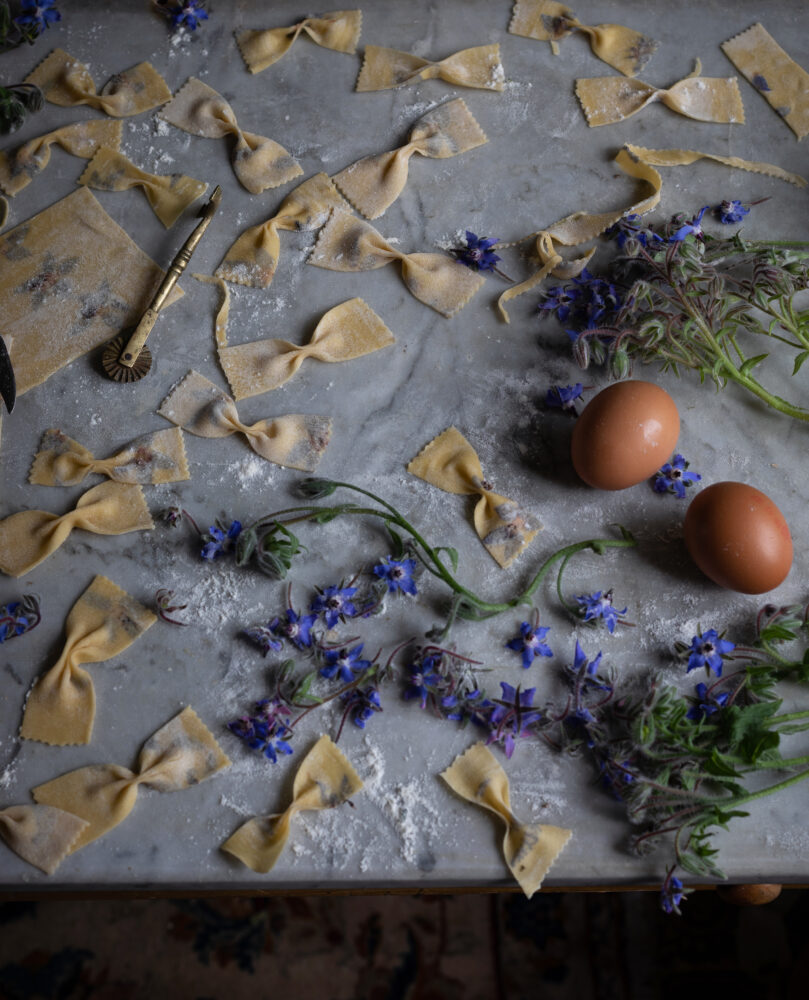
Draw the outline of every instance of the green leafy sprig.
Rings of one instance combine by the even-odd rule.
[[[756,369],[768,358],[770,346],[781,345],[794,353],[793,376],[809,357],[809,310],[798,310],[795,295],[809,287],[809,242],[746,241],[739,233],[728,239],[690,232],[683,238],[674,238],[680,224],[683,217],[676,217],[669,225],[645,229],[635,224],[615,227],[624,252],[611,263],[606,279],[623,291],[621,308],[579,332],[573,346],[575,358],[584,369],[592,362],[606,363],[615,377],[624,378],[635,363],[654,364],[679,376],[681,369],[696,370],[702,382],[711,381],[720,389],[732,381],[774,409],[801,421],[809,421],[809,410],[769,390],[758,379]],[[568,294],[582,296],[581,280]],[[755,341],[767,342],[767,350],[761,350]],[[543,308],[556,304],[552,297]]]
[[[339,518],[373,518],[383,523],[390,537],[393,557],[397,559],[406,554],[417,559],[427,572],[447,586],[453,595],[447,623],[437,636],[442,638],[447,635],[456,619],[483,620],[523,604],[528,604],[553,567],[558,566],[561,573],[575,554],[588,550],[600,555],[612,548],[622,549],[635,546],[635,541],[630,532],[620,526],[618,538],[589,539],[563,547],[545,559],[525,589],[515,596],[500,602],[488,601],[476,594],[457,579],[458,553],[453,547],[431,545],[410,521],[391,504],[375,494],[352,484],[325,479],[312,478],[301,481],[300,490],[308,499],[324,499],[340,488],[352,491],[370,499],[373,505],[348,502],[330,505],[304,505],[287,508],[267,515],[241,531],[236,548],[236,563],[241,566],[254,562],[261,571],[281,579],[285,578],[295,559],[305,548],[289,526],[297,523],[324,524]]]
[[[6,134],[18,130],[24,122],[27,112],[37,113],[43,108],[44,98],[40,88],[32,84],[22,84],[9,87],[0,86],[0,133]]]
[[[780,749],[783,736],[809,731],[809,710],[781,712],[782,702],[774,687],[780,679],[809,683],[809,626],[806,607],[766,608],[758,615],[755,640],[748,647],[736,647],[730,659],[748,661],[738,670],[706,684],[703,696],[715,704],[701,714],[671,686],[653,677],[640,695],[618,691],[588,735],[600,767],[620,761],[627,780],[611,782],[611,790],[625,802],[630,823],[641,828],[633,844],[640,854],[652,848],[665,836],[673,837],[674,861],[684,870],[698,876],[724,878],[712,840],[715,830],[726,829],[731,819],[748,815],[745,806],[809,778],[809,753],[784,757]],[[783,776],[762,784],[768,775]]]

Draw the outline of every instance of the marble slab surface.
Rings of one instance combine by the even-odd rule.
[[[225,562],[203,563],[191,533],[158,525],[153,532],[107,538],[76,532],[52,558],[19,580],[0,578],[0,605],[28,591],[40,594],[45,619],[37,630],[0,648],[0,806],[29,801],[32,786],[87,763],[134,764],[142,742],[187,703],[196,709],[234,761],[230,770],[197,787],[171,795],[143,789],[131,817],[107,836],[67,859],[50,880],[4,849],[0,853],[0,889],[10,890],[183,888],[226,890],[510,885],[495,819],[453,797],[436,776],[475,739],[472,733],[431,717],[392,689],[365,732],[347,725],[340,744],[367,784],[352,807],[298,818],[287,850],[270,876],[258,876],[218,849],[246,816],[269,813],[286,804],[301,751],[339,722],[337,712],[311,713],[296,739],[300,750],[274,767],[249,752],[223,727],[269,693],[274,667],[238,636],[241,628],[275,615],[285,604],[285,586]],[[271,336],[302,343],[326,308],[361,295],[396,334],[393,348],[343,365],[308,364],[283,388],[239,404],[245,423],[286,412],[331,413],[336,430],[319,472],[372,489],[400,507],[432,540],[458,548],[461,578],[487,597],[510,596],[526,583],[545,556],[571,541],[606,534],[617,521],[637,534],[638,551],[572,563],[567,582],[572,593],[612,588],[636,627],[609,634],[573,626],[549,586],[537,596],[555,655],[526,673],[504,644],[519,626],[520,614],[457,627],[457,647],[492,670],[484,681],[537,686],[537,703],[562,694],[558,671],[572,659],[575,637],[624,676],[654,669],[686,691],[693,682],[670,654],[674,639],[688,641],[699,627],[743,627],[763,600],[718,589],[689,562],[680,534],[686,503],[653,494],[646,483],[618,493],[599,493],[578,482],[568,459],[570,424],[541,405],[548,385],[581,380],[562,328],[538,321],[536,291],[512,302],[508,327],[493,308],[503,286],[495,276],[456,317],[446,320],[410,296],[394,266],[362,274],[332,273],[306,264],[313,236],[283,233],[279,271],[268,290],[232,287],[231,343]],[[194,74],[230,99],[244,127],[279,140],[301,162],[306,177],[403,144],[413,122],[434,105],[462,95],[490,142],[453,160],[413,160],[406,192],[374,225],[404,250],[437,250],[456,244],[465,229],[514,241],[578,209],[607,210],[632,203],[637,188],[611,162],[622,143],[687,148],[769,162],[809,175],[806,148],[745,80],[740,80],[746,125],[694,123],[657,104],[622,124],[589,130],[572,90],[575,77],[613,75],[579,35],[565,41],[557,58],[546,44],[506,33],[512,4],[486,0],[366,3],[361,40],[438,58],[468,46],[499,42],[507,82],[503,93],[458,89],[436,80],[367,95],[352,92],[361,60],[301,41],[277,65],[254,77],[246,72],[232,30],[294,23],[304,12],[296,1],[272,3],[211,3],[211,19],[193,35],[174,38],[148,4],[65,3],[62,20],[35,44],[1,56],[2,80],[17,83],[56,45],[89,64],[97,81],[147,58],[175,90]],[[27,473],[43,429],[56,425],[99,455],[166,423],[155,412],[170,387],[192,367],[225,388],[212,337],[217,291],[185,275],[185,296],[162,315],[149,341],[156,361],[149,377],[128,387],[106,381],[88,355],[23,396],[2,428],[0,517],[24,508],[68,511],[84,490],[28,486]],[[805,486],[807,430],[730,389],[723,392],[649,369],[635,374],[660,383],[675,397],[682,419],[680,449],[707,482],[742,479],[768,492],[787,516],[796,542],[794,569],[767,601],[806,601],[809,588]],[[147,604],[162,586],[188,601],[187,629],[158,624],[122,655],[91,669],[99,704],[90,746],[58,748],[17,740],[22,704],[32,681],[61,649],[64,618],[76,599],[99,572]],[[630,855],[622,809],[601,792],[588,765],[526,740],[507,765],[515,813],[575,831],[546,885],[648,884],[660,878],[668,855]],[[664,87],[690,73],[698,56],[706,76],[736,75],[718,45],[759,19],[799,63],[809,66],[806,6],[798,0],[763,5],[745,0],[689,0],[667,5],[583,0],[574,7],[582,22],[626,22],[663,42],[641,78]],[[124,121],[123,151],[147,170],[184,173],[223,187],[223,205],[189,270],[210,274],[240,230],[267,219],[294,184],[253,197],[240,187],[231,169],[226,143],[195,138],[162,124],[149,112]],[[186,436],[192,481],[146,489],[151,511],[179,503],[205,527],[221,515],[247,522],[292,503],[299,474],[261,461],[239,437],[210,441]],[[471,526],[472,500],[442,493],[407,474],[404,467],[428,440],[452,423],[468,436],[497,488],[539,516],[545,528],[513,568],[501,571],[481,546]],[[750,236],[806,237],[808,193],[781,181],[705,162],[666,171],[658,218],[728,199],[770,199],[752,212],[744,229]],[[806,881],[809,849],[804,787],[752,806],[751,816],[717,838],[722,866],[733,880]],[[387,553],[374,526],[338,522],[300,532],[310,552],[293,574],[295,603]],[[155,261],[166,267],[193,223],[194,208],[167,232],[135,191],[97,194],[104,208]],[[418,602],[398,601],[385,619],[361,625],[367,649],[391,648],[437,621],[445,594],[427,585]],[[55,149],[49,169],[11,202],[13,226],[72,191],[85,162]],[[62,124],[99,116],[95,111],[48,106],[2,143],[4,150]],[[505,271],[520,281],[532,266],[514,249],[503,252]],[[805,369],[783,392],[809,406]],[[766,379],[776,389],[790,377],[788,364],[767,364]],[[583,380],[600,388],[608,376],[594,369]]]

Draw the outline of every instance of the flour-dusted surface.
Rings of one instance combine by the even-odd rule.
[[[524,586],[544,557],[562,545],[625,525],[638,536],[638,551],[573,561],[565,574],[570,595],[612,588],[635,627],[609,634],[571,625],[549,585],[537,597],[554,656],[525,671],[504,644],[518,629],[522,613],[457,627],[453,640],[489,671],[480,678],[496,695],[498,680],[537,687],[537,703],[563,695],[558,672],[572,657],[576,638],[626,678],[654,671],[686,691],[695,683],[670,656],[671,644],[703,627],[745,626],[763,601],[794,602],[809,597],[805,464],[807,430],[728,389],[723,393],[646,369],[635,374],[658,381],[675,397],[683,423],[678,446],[707,483],[732,478],[771,494],[792,527],[797,559],[787,582],[766,598],[745,597],[710,586],[688,560],[680,533],[686,504],[640,487],[601,494],[578,483],[568,460],[571,421],[541,406],[550,383],[606,384],[601,371],[577,372],[563,328],[536,320],[537,292],[512,300],[510,327],[499,322],[493,303],[505,286],[492,276],[465,309],[446,320],[409,295],[395,267],[360,273],[335,273],[306,264],[317,234],[285,232],[277,272],[266,290],[231,285],[230,344],[275,337],[303,345],[325,311],[354,296],[361,296],[397,337],[392,348],[336,366],[310,361],[283,387],[238,403],[243,423],[286,413],[330,414],[336,430],[317,472],[357,483],[390,499],[434,541],[460,550],[460,578],[486,597],[505,598]],[[115,762],[132,766],[146,737],[191,704],[234,762],[230,769],[176,797],[143,790],[127,822],[65,861],[51,880],[3,850],[2,888],[108,887],[265,888],[510,885],[501,854],[502,823],[456,798],[437,777],[477,734],[437,721],[391,688],[364,732],[348,724],[339,744],[366,784],[347,806],[297,817],[286,850],[269,876],[257,876],[218,849],[245,819],[285,808],[299,759],[322,732],[337,733],[339,709],[311,713],[300,727],[296,754],[273,767],[228,734],[225,724],[271,693],[276,662],[239,637],[243,627],[268,620],[285,607],[286,585],[236,568],[224,558],[204,564],[191,531],[158,523],[154,531],[108,539],[76,531],[50,560],[20,580],[0,579],[0,605],[32,590],[42,596],[43,624],[0,648],[0,806],[30,801],[30,788],[79,766]],[[321,170],[334,174],[366,155],[403,145],[415,120],[442,102],[462,96],[490,143],[445,160],[412,159],[406,188],[377,224],[400,250],[434,252],[460,243],[466,230],[512,242],[579,209],[606,211],[632,203],[638,190],[611,162],[622,142],[763,160],[806,176],[806,152],[783,122],[743,79],[744,125],[697,124],[656,103],[625,122],[590,130],[574,95],[574,79],[608,74],[583,37],[571,36],[556,59],[546,44],[506,33],[512,4],[473,0],[407,4],[378,0],[365,4],[361,41],[438,59],[464,48],[499,43],[505,82],[502,92],[456,88],[437,80],[375,93],[354,93],[360,58],[301,43],[261,75],[247,74],[231,32],[270,25],[264,4],[217,5],[199,32],[171,34],[147,5],[72,4],[36,44],[4,55],[7,79],[21,79],[57,44],[91,66],[96,80],[148,58],[175,93],[191,75],[202,79],[234,105],[240,123],[281,143],[311,176]],[[111,454],[133,437],[169,426],[155,410],[192,367],[226,390],[213,339],[220,292],[185,275],[185,296],[163,312],[148,341],[155,360],[149,376],[134,385],[114,385],[99,374],[91,352],[23,395],[2,428],[0,517],[29,508],[68,511],[88,485],[58,489],[28,485],[26,476],[43,431],[55,425],[98,455]],[[158,623],[123,655],[93,669],[98,708],[92,744],[56,749],[17,740],[25,693],[61,650],[65,615],[98,572],[148,606],[160,586],[174,590],[184,628]],[[505,765],[518,818],[572,828],[575,834],[545,881],[546,886],[655,882],[662,874],[663,856],[637,859],[625,850],[628,830],[619,807],[603,794],[587,764],[525,741]],[[759,19],[797,62],[809,68],[808,14],[798,0],[768,4],[708,0],[656,6],[583,0],[574,7],[582,23],[623,22],[662,40],[641,79],[660,88],[687,75],[699,55],[706,78],[735,75],[718,45]],[[212,274],[239,233],[270,218],[297,182],[251,197],[231,169],[228,144],[190,136],[148,113],[124,121],[122,152],[147,171],[183,173],[223,188],[223,204],[194,257],[192,271]],[[248,522],[293,502],[298,473],[264,462],[239,437],[206,440],[186,435],[191,481],[145,488],[151,513],[180,504],[206,529],[219,518]],[[466,435],[496,487],[539,519],[544,527],[509,570],[501,570],[481,545],[472,525],[473,498],[450,495],[404,472],[409,459],[450,424]],[[758,200],[743,229],[749,237],[806,238],[808,193],[780,181],[704,162],[665,170],[659,217],[727,199]],[[806,881],[804,789],[752,805],[751,816],[717,839],[722,864],[732,878]],[[294,607],[306,606],[314,585],[332,585],[388,553],[374,525],[337,522],[300,531],[309,554],[292,574]],[[100,192],[98,201],[144,252],[164,268],[195,223],[195,205],[167,232],[138,192]],[[390,601],[388,615],[356,626],[370,652],[424,633],[443,610],[441,589],[426,580],[419,601]],[[71,192],[86,163],[55,149],[48,170],[11,201],[11,228]],[[48,106],[2,143],[4,149],[97,112]],[[516,246],[502,251],[504,272],[521,282],[534,268]],[[779,391],[792,367],[773,358],[761,368],[762,381]],[[291,25],[303,12],[293,0],[278,0],[271,20]],[[799,377],[783,392],[809,404]]]

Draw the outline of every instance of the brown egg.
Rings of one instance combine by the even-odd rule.
[[[788,575],[792,563],[793,549],[789,528],[780,510],[770,498],[754,487],[736,482],[720,482],[707,487],[694,497],[686,513],[684,528],[686,546],[695,563],[713,581],[723,587],[744,593],[761,594],[778,586]]]
[[[657,385],[639,380],[626,380],[609,385],[590,401],[576,422],[571,440],[571,457],[577,473],[589,485],[606,490],[620,490],[637,484],[650,477],[671,457],[679,435],[680,420],[676,405],[668,393]]]

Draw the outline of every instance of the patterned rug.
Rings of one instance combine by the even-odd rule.
[[[804,1000],[809,969],[809,892],[795,890],[764,907],[736,909],[707,891],[689,897],[683,918],[667,917],[658,910],[656,894],[540,894],[529,902],[519,895],[395,896],[343,896],[224,899],[8,902],[0,904],[0,996],[3,1000],[176,998],[180,1000],[260,1000],[279,996],[299,1000],[577,1000],[691,1000],[701,997],[766,1000]]]

